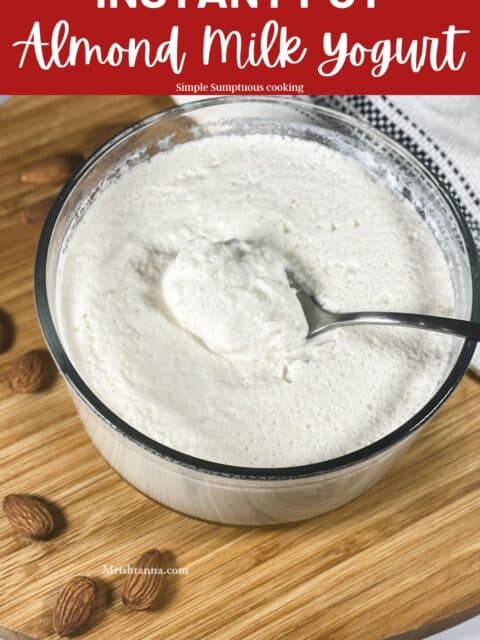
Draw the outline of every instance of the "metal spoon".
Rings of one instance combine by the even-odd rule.
[[[450,334],[480,341],[480,323],[472,322],[458,319],[418,314],[390,312],[367,312],[333,313],[322,307],[315,298],[306,292],[298,282],[293,272],[287,270],[287,276],[291,287],[296,290],[297,296],[304,312],[308,325],[307,340],[333,329],[347,326],[371,324],[381,325],[404,326]]]

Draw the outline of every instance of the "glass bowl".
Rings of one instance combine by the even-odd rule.
[[[424,167],[396,143],[353,118],[302,101],[277,98],[244,98],[209,99],[170,109],[141,121],[113,138],[89,158],[62,190],[48,216],[40,238],[35,269],[35,286],[37,311],[46,342],[66,382],[87,432],[102,455],[128,482],[158,502],[191,516],[222,523],[246,525],[267,525],[306,519],[339,507],[365,491],[380,479],[412,442],[420,430],[445,401],[467,370],[475,345],[472,341],[453,340],[449,361],[435,394],[415,415],[388,435],[370,445],[338,458],[302,466],[283,468],[255,468],[230,466],[186,455],[151,439],[113,413],[84,382],[67,355],[57,329],[56,289],[58,264],[68,238],[97,192],[124,166],[146,161],[152,155],[192,139],[234,133],[277,133],[316,141],[354,157],[370,172],[413,203],[417,212],[426,220],[447,261],[455,294],[456,316],[480,321],[479,294],[479,264],[476,250],[466,223],[456,205]]]

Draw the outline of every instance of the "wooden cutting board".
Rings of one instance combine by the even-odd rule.
[[[251,639],[378,640],[417,629],[409,638],[419,638],[434,622],[480,606],[480,382],[468,376],[435,420],[429,425],[400,464],[376,487],[345,508],[302,524],[261,529],[227,527],[197,521],[171,511],[139,494],[108,467],[85,435],[62,380],[58,376],[50,390],[32,395],[13,395],[4,377],[15,355],[43,344],[35,313],[32,292],[32,273],[39,226],[24,224],[19,210],[54,194],[55,189],[22,184],[21,169],[36,160],[57,153],[80,151],[105,136],[104,124],[127,124],[170,105],[165,97],[82,97],[16,97],[0,108],[0,307],[12,315],[16,336],[11,350],[0,356],[0,494],[27,492],[44,496],[63,508],[66,522],[62,531],[49,542],[29,542],[14,534],[5,518],[0,516],[0,624],[42,640],[56,637],[51,628],[51,608],[58,588],[73,575],[89,575],[100,580],[100,602],[91,627],[81,636],[89,639],[142,640],[238,640]],[[155,611],[126,612],[119,599],[122,577],[103,575],[104,565],[126,565],[153,545],[167,552],[170,566],[187,569],[188,574],[166,577],[165,590]]]

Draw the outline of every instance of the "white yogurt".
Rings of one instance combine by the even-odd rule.
[[[186,244],[167,267],[162,279],[162,292],[164,303],[176,323],[200,338],[204,345],[212,351],[225,357],[249,360],[262,358],[264,364],[269,359],[282,359],[289,351],[300,348],[308,332],[307,321],[294,291],[289,284],[286,273],[287,262],[281,254],[265,246],[258,247],[242,241],[214,242],[201,238]]]
[[[450,338],[410,329],[375,327],[344,328],[305,344],[306,322],[294,291],[289,287],[284,268],[290,265],[328,309],[346,311],[380,309],[452,315],[453,293],[446,262],[427,226],[409,204],[372,178],[354,161],[315,143],[269,135],[220,136],[183,144],[125,172],[98,195],[73,233],[61,264],[58,293],[60,331],[70,357],[88,386],[120,417],[159,442],[198,457],[230,464],[253,466],[285,466],[305,464],[345,454],[384,436],[418,411],[437,389],[450,352]]]

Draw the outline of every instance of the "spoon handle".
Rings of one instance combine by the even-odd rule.
[[[334,327],[366,324],[393,325],[409,327],[445,333],[480,341],[480,323],[473,322],[459,319],[418,314],[390,312],[353,312],[349,313],[335,314],[332,324],[323,324],[323,331],[320,325],[317,330],[311,331],[309,337],[313,337],[324,331]]]

